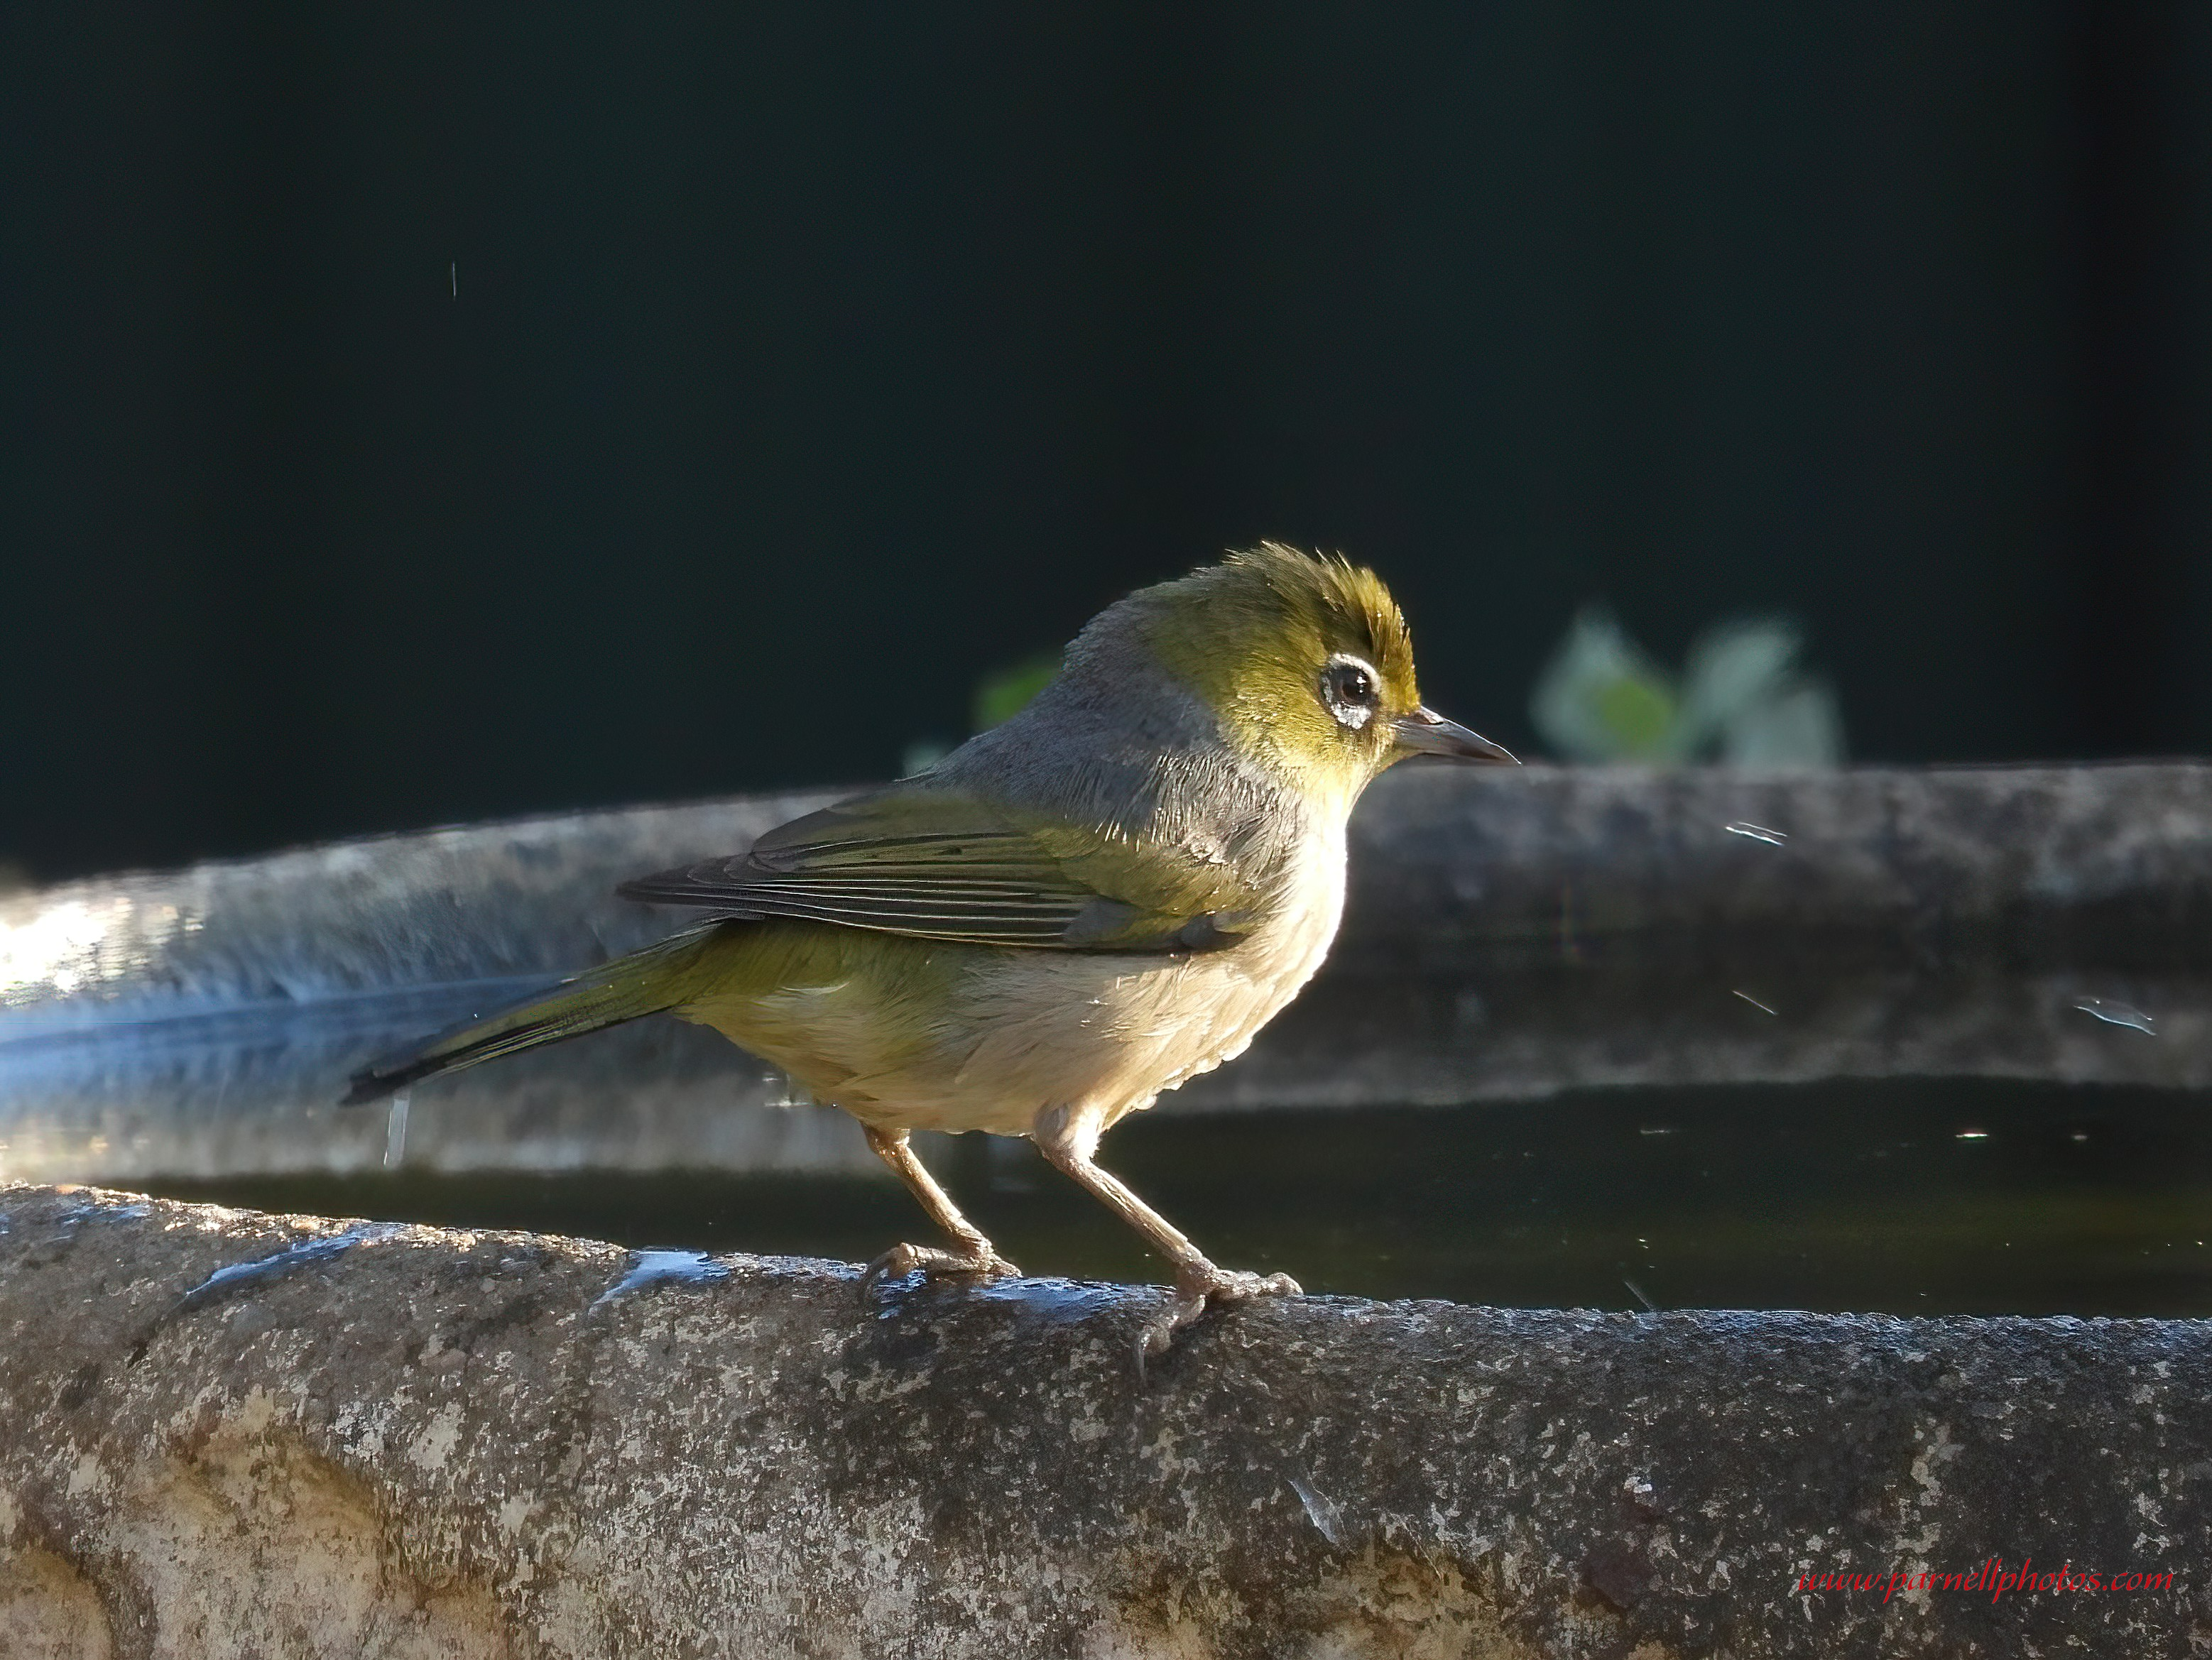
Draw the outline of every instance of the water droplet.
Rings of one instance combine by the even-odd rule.
[[[626,1274],[598,1298],[591,1306],[597,1307],[623,1295],[663,1282],[707,1283],[728,1278],[730,1267],[700,1252],[664,1250],[648,1250],[634,1252],[631,1266]]]
[[[1079,1323],[1097,1313],[1120,1306],[1125,1299],[1121,1288],[1058,1280],[1016,1279],[994,1280],[976,1286],[964,1294],[977,1300],[1013,1305],[1049,1324]]]
[[[1341,1517],[1336,1505],[1319,1491],[1309,1477],[1301,1473],[1292,1473],[1288,1478],[1291,1486],[1299,1499],[1310,1519],[1326,1541],[1334,1546],[1342,1544]]]
[[[384,1169],[393,1170],[399,1168],[404,1159],[409,1116],[409,1093],[402,1090],[391,1098],[387,1117],[387,1139],[383,1158]]]
[[[143,1204],[118,1206],[94,1204],[72,1206],[53,1219],[58,1225],[73,1228],[87,1221],[115,1221],[143,1219],[150,1214],[150,1207]]]
[[[1989,1132],[1979,1130],[1963,1130],[1954,1134],[1954,1140],[1965,1141],[1977,1141],[1989,1139]]]
[[[1737,988],[1731,994],[1771,1016],[1777,1015],[1778,1011]]]
[[[2155,1036],[2154,1017],[2118,1000],[2088,997],[2077,1001],[2073,1006],[2105,1023],[2138,1031],[2147,1035]]]
[[[218,1268],[180,1298],[171,1312],[180,1314],[200,1307],[240,1286],[276,1279],[307,1265],[336,1257],[364,1241],[384,1238],[395,1231],[392,1225],[379,1225],[311,1239],[264,1257]]]
[[[1624,1276],[1622,1282],[1644,1307],[1648,1311],[1656,1314],[1661,1311],[1657,1305],[1635,1280]]]
[[[769,1068],[763,1071],[762,1077],[766,1105],[780,1109],[796,1109],[814,1104],[809,1094],[799,1085],[790,1074],[776,1068]]]
[[[1723,825],[1724,831],[1778,847],[1784,845],[1787,840],[1786,833],[1747,822],[1736,821]]]

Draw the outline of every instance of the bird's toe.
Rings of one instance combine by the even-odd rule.
[[[860,1288],[864,1299],[882,1280],[900,1279],[918,1271],[927,1279],[993,1279],[1019,1276],[1020,1269],[989,1247],[975,1255],[902,1242],[876,1258],[864,1270]]]
[[[1138,1359],[1140,1373],[1146,1361],[1166,1353],[1178,1333],[1196,1322],[1211,1304],[1226,1305],[1264,1297],[1303,1295],[1301,1287],[1289,1274],[1279,1273],[1264,1276],[1249,1272],[1221,1269],[1210,1264],[1179,1275],[1173,1298],[1165,1312],[1146,1326],[1139,1338]]]
[[[1187,1282],[1179,1281],[1178,1292],[1198,1296],[1205,1301],[1225,1304],[1270,1296],[1296,1296],[1304,1294],[1298,1283],[1286,1274],[1279,1273],[1263,1276],[1251,1272],[1213,1268],[1193,1277]]]
[[[1165,1354],[1172,1346],[1177,1333],[1196,1321],[1204,1312],[1207,1304],[1205,1296],[1178,1290],[1164,1313],[1146,1325],[1139,1334],[1137,1348],[1137,1364],[1141,1378],[1146,1361]]]

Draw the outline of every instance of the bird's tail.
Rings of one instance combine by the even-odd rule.
[[[412,1050],[387,1058],[354,1074],[341,1104],[350,1106],[374,1102],[422,1079],[675,1007],[691,992],[692,971],[717,927],[711,925],[672,938],[592,969],[511,1007],[453,1027]]]

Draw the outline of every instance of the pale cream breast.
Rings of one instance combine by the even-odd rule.
[[[1241,1054],[1261,1027],[1297,994],[1325,958],[1340,918],[1345,887],[1345,841],[1340,825],[1306,837],[1272,913],[1237,946],[1176,958],[1030,951],[977,952],[942,1021],[941,1040],[925,1055],[905,1055],[882,1069],[862,1065],[841,1082],[825,1079],[815,1093],[878,1127],[1027,1134],[1040,1110],[1071,1106],[1101,1129],[1161,1093]],[[866,1011],[819,1006],[817,1018],[847,1038],[849,1058],[861,1061]]]

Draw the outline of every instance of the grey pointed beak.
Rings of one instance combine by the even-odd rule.
[[[1519,764],[1516,757],[1502,746],[1423,706],[1392,723],[1395,743],[1400,750],[1462,760],[1499,764]]]

